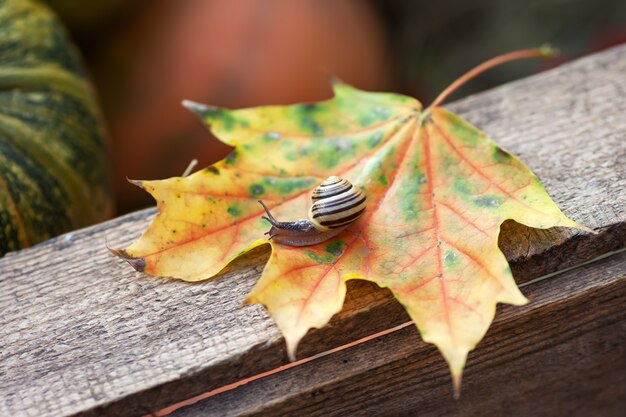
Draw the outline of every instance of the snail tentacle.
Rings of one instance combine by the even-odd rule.
[[[264,216],[261,218],[265,219],[273,225],[274,225],[277,223],[278,223],[271,213],[262,200],[258,200],[258,203],[260,203],[265,211],[267,215],[267,217]]]

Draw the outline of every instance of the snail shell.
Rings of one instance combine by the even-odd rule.
[[[290,222],[279,222],[271,214],[263,202],[259,201],[269,217],[263,217],[273,225],[268,233],[271,239],[279,243],[294,246],[307,246],[322,242],[336,236],[360,217],[366,208],[366,196],[360,188],[356,187],[346,180],[336,176],[331,176],[314,189],[312,196],[313,203],[309,209],[308,218]]]
[[[309,219],[319,231],[328,231],[339,228],[344,228],[361,216],[365,209],[366,205],[366,199],[365,195],[359,188],[354,186],[348,181],[339,177],[331,176],[314,189],[312,196],[313,203],[309,210]]]

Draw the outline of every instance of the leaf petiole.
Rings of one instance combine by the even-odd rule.
[[[438,106],[460,87],[467,82],[486,71],[496,66],[516,60],[528,58],[551,58],[556,56],[560,53],[555,49],[547,45],[538,48],[534,48],[515,51],[500,55],[484,62],[475,67],[464,74],[447,87],[432,103],[429,108]]]

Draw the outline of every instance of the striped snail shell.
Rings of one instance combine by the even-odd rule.
[[[278,243],[294,246],[306,246],[320,243],[337,235],[359,218],[363,213],[366,207],[366,196],[360,188],[356,187],[346,180],[336,176],[331,176],[314,189],[312,196],[313,203],[309,209],[308,218],[289,222],[280,222],[275,219],[263,202],[259,200],[267,215],[266,219],[272,226],[268,233],[270,238]]]

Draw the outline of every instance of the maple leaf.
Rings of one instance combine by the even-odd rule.
[[[270,225],[262,218],[263,210],[256,200],[263,199],[278,220],[305,219],[312,189],[331,174],[345,178],[365,191],[369,203],[362,217],[334,239],[308,247],[291,247],[271,242],[273,252],[258,282],[246,301],[265,305],[285,337],[290,358],[294,358],[297,345],[310,328],[321,328],[343,307],[347,279],[366,279],[388,289],[405,308],[426,342],[435,344],[448,362],[457,391],[468,352],[482,339],[493,319],[497,302],[519,305],[528,302],[514,282],[509,266],[498,246],[499,227],[507,218],[537,229],[558,226],[583,228],[562,214],[533,173],[515,157],[505,152],[471,124],[434,104],[424,111],[418,100],[397,94],[364,92],[337,81],[333,86],[335,97],[322,103],[229,110],[187,102],[186,106],[202,117],[218,138],[236,149],[224,160],[187,177],[135,182],[155,197],[159,214],[138,241],[117,254],[127,259],[138,271],[196,282],[214,276],[235,258],[266,241],[263,237]],[[442,102],[449,89],[435,103]],[[488,61],[484,66],[499,63]]]

